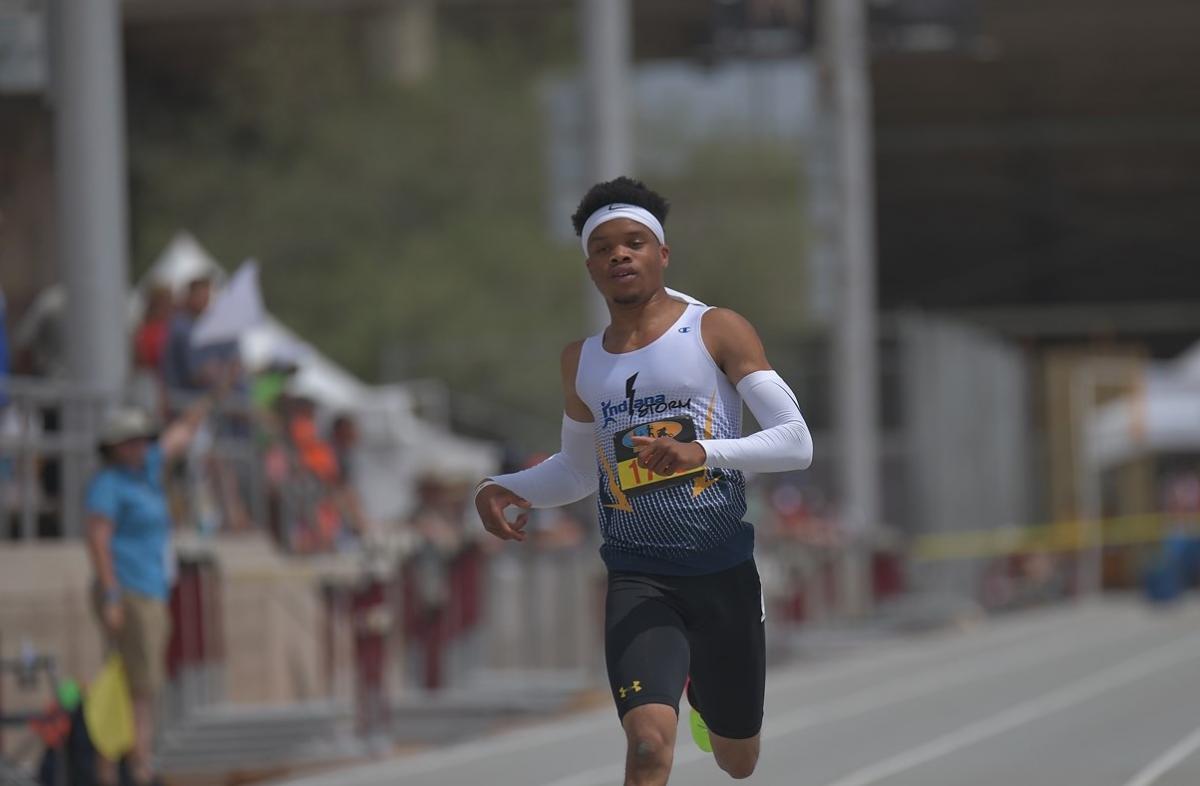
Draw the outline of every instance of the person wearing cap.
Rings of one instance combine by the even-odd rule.
[[[753,555],[754,527],[746,521],[746,472],[779,472],[806,469],[812,461],[812,441],[793,392],[769,364],[757,332],[746,319],[729,309],[712,307],[663,285],[671,256],[664,232],[668,201],[638,181],[623,177],[591,187],[572,216],[590,278],[606,301],[611,323],[601,332],[565,347],[561,358],[564,405],[560,451],[532,468],[486,479],[476,488],[475,505],[486,529],[501,540],[525,541],[529,507],[558,507],[597,493],[602,558],[608,570],[605,621],[606,662],[613,700],[627,740],[625,786],[658,786],[667,782],[672,764],[681,695],[687,693],[693,739],[731,778],[749,778],[758,761],[765,692],[765,604]],[[762,429],[742,436],[743,401]],[[511,520],[505,512],[514,505],[519,513]]]
[[[150,416],[138,407],[122,407],[112,412],[104,422],[97,444],[103,463],[89,484],[85,501],[87,546],[95,574],[94,604],[109,646],[119,653],[124,663],[134,709],[135,743],[129,760],[136,783],[155,783],[150,760],[153,737],[153,708],[165,675],[165,654],[170,627],[167,605],[170,587],[168,558],[172,524],[164,487],[164,465],[183,456],[212,403],[207,397],[194,404],[158,434]],[[116,784],[116,764],[97,757],[97,779],[100,784]]]

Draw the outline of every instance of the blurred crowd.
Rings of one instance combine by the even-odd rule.
[[[203,275],[186,282],[178,291],[158,284],[143,292],[143,310],[130,339],[131,376],[125,402],[137,407],[162,429],[180,417],[191,402],[221,389],[221,404],[205,418],[183,461],[167,473],[166,491],[175,524],[205,533],[248,531],[258,526],[270,533],[281,547],[296,554],[331,551],[353,545],[371,529],[354,482],[359,433],[354,413],[323,411],[315,401],[292,393],[289,383],[298,368],[288,359],[275,359],[259,370],[244,368],[237,339],[198,344],[193,334],[212,304],[215,279]],[[62,303],[43,297],[18,324],[10,345],[0,327],[0,374],[47,382],[47,394],[30,397],[21,408],[0,387],[0,432],[34,443],[62,432],[63,400],[54,385],[63,380]],[[24,494],[36,496],[37,537],[61,536],[61,453],[34,448],[34,487],[23,487],[10,451],[0,451],[4,467],[0,474],[0,533],[9,538],[17,536],[19,502]]]
[[[182,459],[166,469],[164,488],[174,526],[205,535],[263,530],[288,554],[316,554],[357,549],[371,538],[401,540],[419,568],[417,586],[424,603],[435,608],[447,582],[435,579],[458,554],[479,545],[468,493],[476,479],[430,469],[416,477],[415,504],[402,522],[380,522],[370,519],[357,484],[362,453],[360,427],[355,412],[334,410],[299,392],[293,383],[300,369],[294,357],[269,357],[261,368],[245,368],[237,339],[197,342],[197,329],[213,306],[218,282],[212,275],[198,274],[174,287],[151,283],[142,290],[140,314],[130,334],[130,376],[125,403],[146,414],[160,432],[177,422],[194,402],[220,391],[220,402],[205,416]],[[0,318],[0,380],[9,374],[54,385],[65,378],[62,299],[51,294],[35,301],[20,319]],[[25,494],[36,496],[36,537],[61,537],[61,454],[33,448],[33,488],[22,488],[15,452],[0,449],[0,538],[18,538],[20,501]],[[36,439],[62,433],[63,408],[55,392],[8,407],[7,387],[0,384],[0,432]],[[587,516],[565,511],[538,511],[531,519],[532,544],[540,550],[576,546],[585,541]],[[504,463],[519,469],[546,458],[541,454],[526,456],[510,451]],[[10,344],[5,326],[15,326]]]

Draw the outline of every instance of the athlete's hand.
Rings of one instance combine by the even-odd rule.
[[[524,530],[529,514],[523,511],[514,522],[507,521],[504,516],[505,509],[511,505],[528,510],[532,507],[531,503],[504,487],[495,484],[484,487],[475,497],[476,508],[485,529],[493,535],[502,540],[524,541],[526,537]]]
[[[694,442],[680,442],[670,437],[633,436],[632,440],[639,464],[657,474],[667,476],[704,466],[707,456],[703,446]]]

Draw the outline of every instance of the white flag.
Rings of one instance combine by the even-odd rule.
[[[219,291],[212,303],[199,320],[192,333],[191,340],[194,347],[236,341],[241,335],[261,324],[266,316],[259,285],[258,266],[254,260],[247,260],[235,273],[224,288]]]

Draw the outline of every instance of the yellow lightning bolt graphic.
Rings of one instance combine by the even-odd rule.
[[[623,492],[620,488],[615,478],[616,474],[599,444],[596,447],[598,458],[604,467],[608,482],[609,489],[613,496],[618,501],[614,504],[606,504],[607,507],[628,512],[633,512],[632,506]]]
[[[697,497],[710,487],[714,485],[719,481],[718,477],[713,476],[706,470],[704,473],[696,477],[693,486],[692,494],[693,498]],[[717,399],[717,391],[715,388],[707,412],[704,428],[704,439],[713,439],[712,434],[715,404]]]

